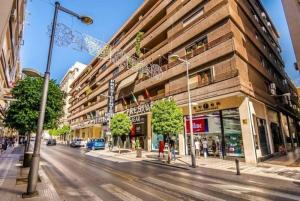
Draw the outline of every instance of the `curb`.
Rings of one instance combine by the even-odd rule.
[[[162,166],[166,166],[170,167],[175,168],[186,170],[190,170],[190,168],[186,167],[176,166],[178,165],[173,165],[165,163],[155,161],[147,160],[143,160],[140,162],[151,164]]]

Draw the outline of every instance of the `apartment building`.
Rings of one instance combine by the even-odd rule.
[[[68,118],[69,114],[68,109],[70,106],[69,99],[71,98],[69,93],[71,89],[70,87],[72,82],[79,76],[81,72],[85,69],[86,65],[79,62],[75,62],[74,65],[69,68],[67,72],[62,79],[60,83],[60,88],[66,95],[64,101],[65,103],[63,108],[64,114],[60,120],[61,127],[62,126],[68,123]]]
[[[299,71],[300,69],[300,46],[299,42],[300,38],[300,1],[298,0],[283,0],[281,1],[283,6],[290,33],[294,50],[296,58],[295,68]]]
[[[3,132],[3,128],[2,121],[4,117],[3,113],[8,105],[11,96],[10,91],[17,79],[21,78],[21,74],[19,57],[19,53],[20,47],[23,42],[22,38],[23,32],[23,27],[25,7],[26,0],[0,0],[0,123],[0,132]]]
[[[189,62],[189,81],[193,106],[193,129],[195,138],[202,140],[207,139],[209,146],[209,155],[214,155],[211,150],[214,142],[217,146],[216,154],[226,158],[239,157],[247,162],[254,163],[277,154],[281,150],[285,149],[289,151],[299,145],[298,123],[299,109],[297,93],[295,87],[285,72],[278,39],[279,36],[270,18],[259,0],[146,0],[111,39],[106,47],[88,66],[72,84],[69,112],[69,118],[74,137],[90,138],[99,136],[106,137],[108,129],[107,120],[111,112],[125,112],[130,116],[133,123],[133,127],[129,135],[131,141],[138,138],[144,150],[153,151],[158,150],[158,141],[165,138],[160,134],[152,132],[151,123],[151,106],[156,100],[167,98],[174,99],[183,110],[184,131],[179,136],[175,136],[179,154],[189,154],[190,131],[188,120],[187,80],[185,62],[170,59],[175,55]],[[100,133],[92,133],[93,127],[100,127]]]

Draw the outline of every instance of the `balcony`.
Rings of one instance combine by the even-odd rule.
[[[206,82],[200,82],[190,85],[190,89],[192,90],[193,89],[204,87],[209,85],[212,84],[224,81],[238,76],[239,74],[238,70],[236,69],[223,73],[217,75],[208,81]],[[187,90],[187,86],[185,86],[175,90],[170,90],[167,94],[166,92],[166,96],[171,96],[184,92],[188,91]]]

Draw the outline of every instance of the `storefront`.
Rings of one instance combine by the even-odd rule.
[[[132,124],[132,128],[130,132],[129,139],[131,148],[132,146],[132,141],[136,142],[137,138],[139,141],[140,145],[142,149],[149,151],[151,151],[151,112],[150,114],[151,108],[153,103],[149,102],[150,103],[145,103],[128,109],[124,112],[130,117]]]
[[[141,148],[146,150],[148,146],[147,143],[147,136],[148,132],[147,125],[147,115],[137,115],[139,116],[135,116],[131,117],[132,126],[130,134],[130,142],[134,141],[139,140]]]
[[[210,156],[231,157],[229,156],[240,157],[244,157],[243,142],[241,129],[240,122],[239,112],[237,108],[232,108],[234,109],[221,110],[193,115],[193,125],[194,141],[196,140],[200,142],[201,147],[202,142],[206,140],[208,145],[208,155]],[[185,116],[186,149],[188,154],[190,154],[190,125],[189,121],[188,116]]]

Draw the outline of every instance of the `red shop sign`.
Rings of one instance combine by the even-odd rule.
[[[205,118],[201,117],[193,117],[193,132],[196,133],[204,132],[208,132],[207,122]],[[185,122],[186,132],[188,134],[190,134],[190,122],[188,117]]]

